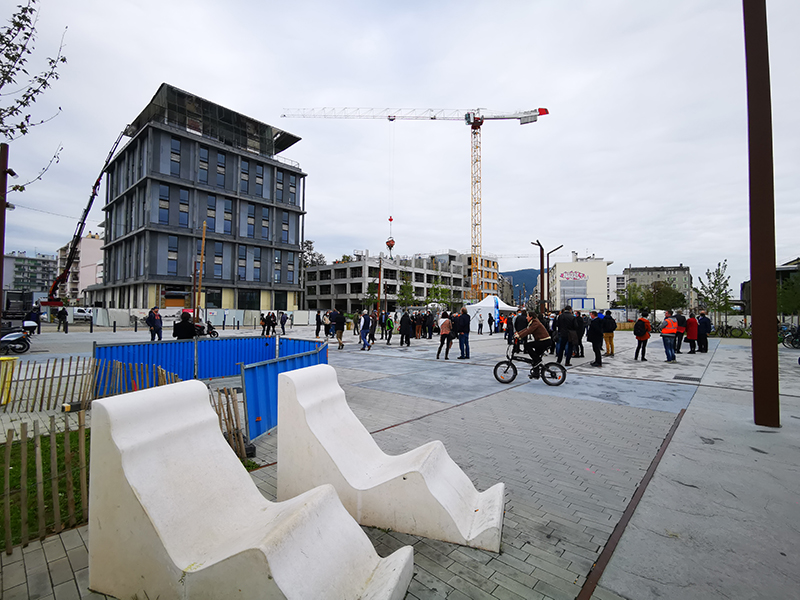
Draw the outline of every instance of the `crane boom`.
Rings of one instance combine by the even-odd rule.
[[[479,302],[482,298],[482,275],[483,271],[482,254],[482,192],[481,169],[481,127],[486,120],[518,120],[521,125],[536,122],[539,116],[550,114],[547,109],[543,108],[507,113],[484,111],[480,108],[473,109],[365,108],[325,108],[285,109],[284,118],[372,119],[403,120],[462,120],[471,127],[471,256],[471,297]]]
[[[70,246],[63,271],[56,277],[48,292],[48,298],[47,302],[41,302],[42,305],[58,306],[62,304],[57,298],[56,293],[59,285],[67,280],[73,262],[77,253],[78,248],[85,226],[88,217],[94,201],[98,194],[101,181],[104,173],[110,163],[113,156],[123,137],[130,127],[126,127],[119,135],[112,147],[108,155],[97,179],[94,184],[87,204],[78,223],[73,237]]]

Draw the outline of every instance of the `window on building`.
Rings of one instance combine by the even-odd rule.
[[[256,164],[256,169],[255,192],[256,196],[263,197],[263,184],[264,170],[264,166],[260,164]]]
[[[296,205],[296,194],[294,191],[290,191],[289,194],[289,203],[293,205]]]
[[[274,253],[274,261],[277,265],[281,263],[281,251],[279,250],[275,250]]]
[[[226,154],[219,152],[217,154],[217,174],[216,178],[217,186],[224,188],[225,184]]]
[[[172,138],[171,143],[170,166],[170,174],[177,177],[180,177],[180,167],[181,145],[180,139]]]
[[[232,234],[232,200],[228,199],[224,199],[224,234]]]
[[[276,201],[281,202],[283,202],[283,193],[282,184],[277,184],[276,193]]]
[[[248,204],[247,229],[247,238],[254,238],[255,224],[255,204]]]
[[[207,229],[212,232],[215,231],[216,223],[216,205],[217,201],[216,196],[212,195],[208,195],[207,200],[207,211],[206,215]]]
[[[159,186],[159,224],[169,225],[169,186],[163,184]]]
[[[289,238],[289,214],[287,211],[283,211],[282,220],[282,224],[281,241],[288,244]]]
[[[205,306],[208,308],[218,309],[221,308],[222,298],[222,290],[218,288],[209,288],[206,293],[205,302]]]
[[[265,207],[262,209],[261,232],[261,238],[265,240],[269,240],[269,209]]]
[[[214,259],[214,278],[218,279],[222,279],[223,273],[223,242],[215,242]]]
[[[308,286],[307,288],[307,292],[309,296],[313,296],[316,295],[316,286]]]
[[[295,253],[293,252],[287,252],[287,283],[294,283],[294,275]]]
[[[178,243],[178,236],[168,236],[168,248],[167,273],[168,275],[177,276]]]
[[[189,221],[189,191],[186,189],[180,189],[179,204],[179,227],[188,227]]]
[[[240,185],[240,191],[243,193],[249,193],[249,165],[248,161],[241,160]]]
[[[261,280],[261,256],[262,248],[256,247],[253,251],[254,256],[253,267],[253,280],[257,282]]]
[[[204,184],[208,184],[208,167],[209,151],[207,147],[200,146],[199,151],[199,166],[198,181]]]
[[[238,254],[238,280],[246,280],[246,273],[247,253],[246,246],[242,245],[239,245]]]
[[[274,283],[281,283],[281,269],[277,268],[274,271]]]
[[[196,257],[197,269],[202,269],[202,273],[204,276],[206,271],[205,266],[205,262],[204,258],[202,254],[203,249],[202,244],[202,239],[196,239]]]
[[[317,279],[317,272],[315,271],[308,271],[307,274],[307,280],[310,281],[316,281]]]
[[[260,310],[260,290],[238,290],[238,297],[237,308],[240,310]]]

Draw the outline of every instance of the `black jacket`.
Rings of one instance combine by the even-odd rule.
[[[603,323],[604,319],[595,318],[590,321],[587,333],[587,340],[590,342],[603,342]]]
[[[605,333],[610,333],[616,330],[616,322],[611,315],[606,315],[602,321],[602,331]]]
[[[570,312],[563,312],[556,318],[556,328],[560,336],[567,337],[570,330],[575,330],[576,328],[574,315]]]

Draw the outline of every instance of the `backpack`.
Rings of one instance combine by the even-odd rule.
[[[640,318],[636,322],[634,326],[633,331],[635,337],[643,337],[646,333],[646,326],[644,320]]]

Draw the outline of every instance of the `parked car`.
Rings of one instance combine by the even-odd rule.
[[[73,310],[73,321],[90,321],[92,318],[92,307],[74,307]]]

